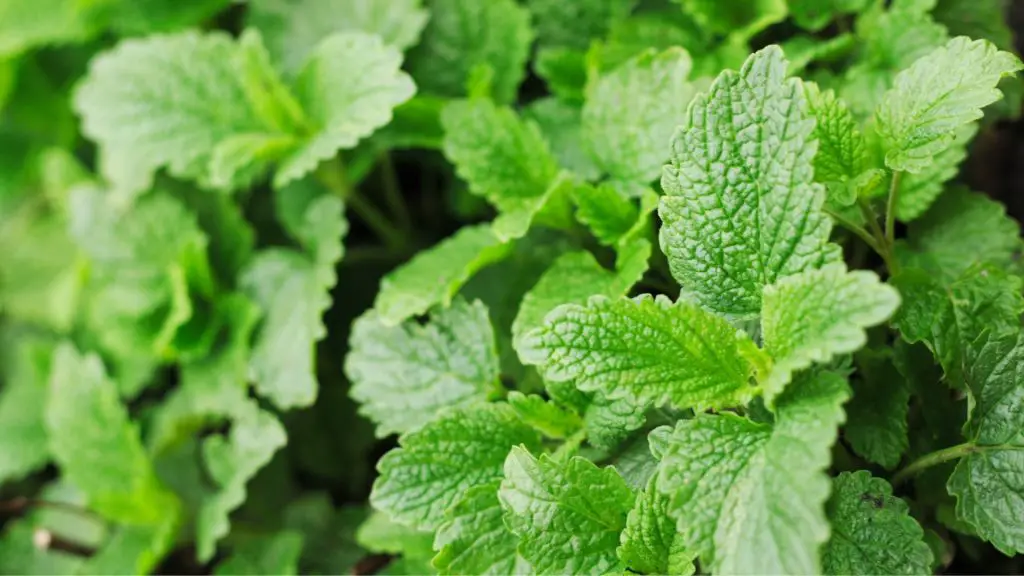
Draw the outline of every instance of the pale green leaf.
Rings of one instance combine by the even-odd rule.
[[[167,553],[174,547],[179,527],[177,514],[169,514],[157,524],[136,526],[132,525],[122,526],[110,535],[104,543],[85,563],[79,572],[85,574],[151,574],[161,563]]]
[[[891,316],[900,303],[899,293],[891,287],[882,283],[874,272],[860,270],[848,272],[844,264],[834,264],[818,270],[813,270],[784,278],[764,289],[761,330],[765,350],[774,362],[770,374],[762,383],[766,403],[772,407],[775,398],[790,380],[793,373],[819,363],[824,363],[839,355],[854,352],[867,342],[865,329],[883,322]]]
[[[833,373],[805,373],[778,398],[775,425],[757,423],[730,413],[703,415],[679,422],[664,443],[657,487],[670,498],[669,512],[677,521],[681,547],[700,556],[702,569],[715,573],[807,574],[820,572],[819,550],[830,535],[824,507],[831,487],[825,471],[830,461],[830,450],[844,417],[842,405],[850,395],[845,379]]]
[[[953,131],[953,138],[946,148],[935,153],[933,162],[917,173],[906,172],[901,175],[896,207],[896,215],[899,220],[905,222],[913,221],[927,211],[940,195],[945,191],[947,183],[959,174],[961,164],[967,156],[967,149],[979,128],[977,122],[959,127]]]
[[[1020,225],[1006,214],[1006,207],[982,194],[956,186],[943,194],[930,210],[910,225],[907,232],[906,252],[898,252],[901,261],[940,275],[945,278],[954,279],[975,264],[985,262],[1008,268],[1022,248],[1020,237]]]
[[[579,416],[571,409],[562,406],[552,401],[546,401],[541,396],[534,394],[526,395],[517,391],[510,391],[506,400],[520,419],[549,438],[564,439],[581,428],[583,423]]]
[[[11,574],[50,576],[57,574],[76,574],[83,563],[83,559],[70,553],[40,548],[35,545],[35,529],[28,520],[15,520],[6,524],[4,533],[0,533],[0,572]]]
[[[877,128],[886,152],[886,165],[894,171],[920,172],[931,163],[934,155],[947,147],[956,129],[981,117],[981,109],[1003,97],[996,85],[1003,76],[1012,75],[1024,67],[1015,55],[1000,51],[988,41],[957,37],[919,60],[896,77],[893,88],[887,93],[877,111]]]
[[[402,54],[398,49],[384,44],[380,37],[362,32],[340,32],[327,37],[317,45],[299,71],[295,81],[295,95],[307,115],[313,135],[283,162],[275,177],[275,186],[280,187],[313,171],[320,162],[332,158],[340,150],[353,148],[362,140],[391,121],[393,109],[412,97],[417,89],[410,77],[401,70]]]
[[[419,556],[422,552],[426,552],[427,559],[433,555],[432,547],[433,539],[433,533],[413,529],[394,522],[386,515],[378,511],[372,511],[366,519],[357,529],[355,535],[356,542],[363,548],[371,552],[410,556]]]
[[[394,521],[415,528],[433,530],[444,522],[444,512],[457,502],[472,487],[501,479],[503,461],[513,446],[523,444],[535,449],[539,448],[540,436],[517,418],[514,411],[506,405],[482,404],[445,412],[423,427],[402,436],[399,441],[400,447],[386,454],[378,463],[379,475],[369,499],[374,507],[388,514]],[[439,450],[444,452],[446,458],[436,458]]]
[[[501,388],[498,378],[499,366],[494,334],[486,306],[478,301],[469,303],[459,297],[447,308],[436,308],[425,325],[412,318],[396,326],[384,326],[375,310],[371,310],[356,320],[349,339],[350,349],[345,361],[345,372],[352,384],[349,394],[360,403],[360,413],[377,423],[377,435],[381,437],[418,428],[430,421],[442,409],[449,406],[461,406],[483,401]]]
[[[591,462],[580,457],[574,457],[565,462],[560,462],[543,453],[538,460],[523,446],[515,446],[505,461],[499,497],[506,512],[506,525],[520,537],[518,551],[530,564],[534,572],[542,574],[606,574],[621,565],[616,555],[620,532],[625,528],[627,515],[635,499],[633,492],[613,468],[598,468]]]
[[[196,555],[201,562],[208,562],[216,551],[216,543],[228,533],[230,527],[229,514],[245,502],[247,494],[246,486],[256,473],[268,463],[276,451],[285,445],[287,439],[284,428],[274,415],[260,409],[254,401],[250,401],[233,419],[231,429],[227,436],[214,436],[206,438],[202,445],[202,453],[205,469],[218,489],[204,498],[197,514]]]
[[[545,97],[534,102],[522,111],[524,118],[535,122],[544,138],[548,143],[552,153],[562,168],[569,170],[584,180],[596,180],[602,173],[585,146],[582,133],[582,113],[579,107],[553,97]]]
[[[459,290],[477,271],[506,257],[513,250],[510,244],[499,241],[489,226],[484,225],[462,227],[457,233],[428,249],[421,251],[411,260],[385,276],[376,297],[374,307],[384,325],[395,325],[412,316],[423,314],[435,305],[448,306]]]
[[[345,31],[360,31],[380,36],[385,43],[403,51],[416,43],[428,19],[428,13],[422,6],[421,0],[255,0],[248,5],[247,24],[261,32],[274,59],[287,74],[297,73],[306,58],[318,44],[333,33]]]
[[[646,295],[632,299],[595,297],[585,305],[567,305],[558,308],[546,317],[542,328],[531,333],[525,339],[519,353],[527,361],[538,366],[546,379],[552,381],[573,381],[582,390],[599,392],[609,398],[631,398],[641,403],[660,403],[668,401],[679,407],[725,407],[744,403],[755,391],[749,382],[761,353],[747,336],[725,321],[684,300],[673,303],[663,296],[654,299]]]
[[[81,0],[42,0],[38,2],[23,2],[13,1],[0,4],[0,57],[13,57],[24,51],[43,45],[79,42],[87,39],[99,30],[98,13],[89,3]]]
[[[650,574],[675,574],[686,575],[693,574],[695,570],[692,560],[694,556],[686,551],[682,542],[682,535],[676,530],[676,522],[669,514],[669,497],[657,489],[658,475],[653,475],[643,490],[638,494],[633,508],[628,515],[626,526],[621,535],[621,544],[617,551],[627,570],[635,573]]]
[[[808,111],[801,82],[786,78],[787,63],[778,47],[770,47],[753,54],[738,73],[729,70],[720,75],[707,95],[698,96],[672,141],[672,157],[662,176],[663,195],[659,211],[663,224],[660,234],[661,247],[683,292],[711,311],[738,317],[752,317],[760,312],[762,288],[781,278],[839,259],[838,248],[827,243],[832,221],[820,211],[825,198],[823,186],[813,183],[813,162],[817,144],[813,135],[814,121]]]
[[[441,574],[486,574],[494,576],[526,573],[530,571],[523,558],[517,554],[518,538],[506,528],[503,518],[504,513],[498,498],[499,481],[472,487],[454,506],[447,511],[445,520],[438,529],[433,547],[439,551],[433,560],[433,564]]]
[[[214,574],[232,576],[273,574],[282,576],[298,574],[298,562],[301,555],[304,541],[301,534],[291,531],[285,530],[265,535],[247,537],[234,545],[230,556],[215,567]]]
[[[500,104],[513,101],[523,76],[534,34],[530,26],[528,11],[513,0],[431,0],[428,4],[431,16],[423,33],[421,44],[409,54],[409,69],[423,91],[443,96],[455,97],[466,95],[466,83],[474,69],[489,67],[493,73],[492,84],[494,97]]]
[[[44,466],[50,458],[50,453],[45,418],[51,359],[55,346],[48,338],[16,333],[4,333],[0,339],[0,375],[5,384],[0,390],[0,454],[0,484],[22,477]]]
[[[653,455],[647,436],[641,434],[622,449],[614,461],[614,466],[627,483],[636,491],[642,491],[657,469],[658,461]]]
[[[843,472],[833,480],[833,493],[827,505],[828,515],[833,534],[822,552],[823,573],[833,575],[871,575],[875,574],[914,575],[931,573],[932,552],[925,540],[922,528],[910,514],[907,503],[892,494],[892,488],[885,480],[872,477],[868,471]]]
[[[584,101],[586,87],[590,73],[589,54],[583,50],[561,47],[540,47],[533,62],[533,69],[538,76],[543,79],[551,93],[561,101],[576,108]],[[589,152],[584,148],[582,150],[589,159]]]
[[[687,79],[693,65],[689,54],[681,48],[671,48],[661,53],[649,50],[599,78],[588,88],[582,116],[583,136],[599,166],[615,179],[645,183],[656,180],[669,155],[668,144],[676,127],[684,122],[689,103],[696,94],[696,89]]]

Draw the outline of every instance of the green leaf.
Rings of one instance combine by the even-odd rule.
[[[682,542],[682,535],[676,530],[676,522],[669,514],[669,497],[657,489],[657,475],[653,475],[637,498],[633,507],[628,516],[626,526],[621,535],[621,544],[618,550],[619,557],[630,572],[648,574],[693,574],[695,570],[692,560],[694,555],[687,552]]]
[[[216,542],[228,533],[230,527],[229,514],[246,501],[246,485],[271,459],[276,451],[285,445],[287,439],[284,428],[273,414],[260,409],[255,402],[251,401],[233,419],[231,429],[227,436],[213,436],[203,440],[202,451],[205,468],[218,490],[204,498],[197,515],[196,548],[197,559],[204,563],[209,561],[216,551]]]
[[[83,41],[87,39],[98,31],[95,11],[89,3],[78,0],[44,0],[38,3],[5,2],[0,9],[0,57],[16,56],[20,53],[41,45],[58,44]]]
[[[537,126],[531,122],[522,120],[509,108],[497,106],[484,98],[452,102],[442,111],[442,124],[445,130],[444,151],[446,156],[455,166],[460,177],[467,182],[472,193],[485,198],[502,213],[517,211],[524,203],[534,202],[545,194],[558,174],[558,166]]]
[[[830,90],[821,92],[815,83],[805,84],[809,110],[816,120],[814,136],[818,139],[819,148],[814,160],[815,180],[827,186],[829,203],[841,206],[848,206],[856,202],[856,191],[854,181],[868,168],[867,143],[847,105]]]
[[[970,413],[964,435],[978,444],[988,446],[1007,444],[1024,446],[1024,377],[1021,373],[1021,368],[1024,364],[1024,333],[1018,329],[1004,334],[988,331],[968,346],[965,356],[965,378],[970,394]]]
[[[373,511],[359,527],[355,535],[356,540],[361,547],[371,552],[410,556],[418,556],[425,551],[428,560],[433,554],[432,547],[433,537],[431,533],[417,530],[396,523],[386,515],[378,511]]]
[[[574,107],[578,106],[584,101],[590,68],[588,61],[588,53],[577,49],[557,47],[540,47],[533,63],[534,72],[543,79],[551,93],[560,100]]]
[[[599,78],[588,89],[582,115],[583,135],[597,163],[606,173],[619,180],[647,183],[657,178],[668,157],[667,144],[678,125],[684,123],[688,105],[696,93],[696,89],[687,79],[692,67],[690,55],[682,48],[672,48],[660,53],[649,50]]]
[[[824,201],[824,187],[813,183],[813,160],[817,145],[801,82],[786,78],[787,63],[778,47],[770,47],[753,54],[738,72],[722,72],[707,95],[697,96],[672,142],[672,157],[662,176],[663,195],[659,211],[663,224],[660,235],[662,249],[683,292],[714,312],[748,319],[760,313],[762,288],[778,279],[839,259],[838,249],[827,242],[832,222],[820,211]]]
[[[612,451],[629,438],[631,434],[645,425],[648,404],[638,403],[631,398],[609,399],[600,394],[595,394],[584,412],[584,424],[588,441],[592,446],[603,450]]]
[[[128,526],[119,527],[107,540],[104,545],[85,562],[79,573],[86,574],[151,574],[161,563],[164,557],[174,546],[178,530],[178,519],[176,514],[170,514],[156,525]]]
[[[531,332],[542,326],[547,315],[557,307],[566,304],[585,304],[591,296],[600,295],[613,298],[625,295],[642,274],[618,274],[603,268],[588,251],[573,251],[560,256],[522,299],[518,313],[512,326],[513,345],[525,362],[530,346]]]
[[[652,454],[651,446],[646,435],[640,435],[623,448],[618,455],[614,462],[614,466],[632,488],[637,491],[642,491],[650,479],[657,471],[658,461]]]
[[[903,574],[910,575],[931,573],[932,553],[924,538],[924,530],[909,513],[908,505],[901,499],[892,495],[892,488],[885,480],[872,477],[868,471],[844,472],[833,480],[833,493],[827,505],[828,515],[833,533],[822,553],[823,573],[828,574]]]
[[[600,67],[603,71],[612,70],[628,60],[643,53],[652,48],[658,51],[664,51],[673,47],[682,47],[692,54],[700,54],[709,50],[709,39],[706,31],[697,26],[689,16],[680,11],[667,8],[660,11],[646,11],[613,22],[604,43],[599,48]],[[592,45],[590,49],[592,55],[597,48]]]
[[[902,264],[918,267],[950,280],[954,279],[976,264],[985,262],[1007,269],[1021,250],[1020,225],[1006,214],[1006,207],[982,194],[959,187],[955,187],[946,192],[930,210],[908,227],[906,244],[899,246],[898,254]]]
[[[355,321],[349,340],[350,350],[345,361],[345,372],[352,384],[349,395],[361,404],[360,413],[377,423],[377,435],[381,437],[418,428],[430,421],[442,409],[449,406],[462,406],[486,400],[501,387],[498,381],[499,369],[495,339],[487,308],[479,301],[468,303],[459,297],[447,308],[436,308],[426,325],[411,319],[391,328],[383,324],[376,311],[370,310]]]
[[[833,264],[819,270],[813,270],[784,278],[764,289],[761,329],[765,350],[774,362],[769,377],[761,382],[766,403],[771,407],[775,398],[790,380],[793,373],[819,363],[824,363],[839,355],[854,352],[863,346],[868,340],[864,329],[885,322],[900,304],[899,292],[881,282],[873,271],[847,271],[844,264]]]
[[[221,575],[252,575],[275,574],[284,576],[298,574],[298,563],[303,547],[303,538],[301,534],[291,531],[285,530],[270,534],[248,537],[233,546],[232,554],[225,560],[217,565],[214,574]]]
[[[260,31],[274,60],[286,74],[293,75],[300,70],[306,58],[320,42],[335,32],[358,31],[379,35],[384,43],[403,51],[416,43],[428,19],[428,12],[423,9],[421,0],[360,0],[340,2],[329,0],[256,0],[250,4],[246,16],[248,25]]]
[[[499,482],[495,481],[490,483],[472,487],[446,513],[444,523],[438,528],[433,547],[439,551],[432,564],[443,574],[515,574],[528,573],[530,568],[522,557],[517,554],[518,538],[506,528],[503,518],[504,513],[498,498]]]
[[[135,2],[127,1],[107,1],[95,2],[101,8],[106,8],[104,15],[108,20],[108,26],[123,36],[138,36],[160,32],[171,32],[190,27],[201,26],[204,22],[215,17],[230,4],[230,0],[200,0],[184,3],[173,0],[140,0]]]
[[[605,574],[616,570],[620,565],[616,552],[620,534],[625,527],[627,515],[635,499],[633,492],[613,468],[599,468],[589,461],[579,457],[560,462],[543,453],[538,460],[523,446],[515,446],[504,463],[504,477],[498,495],[506,512],[506,525],[519,536],[519,552],[530,564],[535,573],[588,574]]]
[[[320,317],[331,305],[330,289],[336,284],[335,264],[342,258],[342,239],[348,230],[340,200],[333,196],[310,194],[294,207],[293,217],[285,219],[285,225],[308,252],[303,254],[293,250],[271,248],[258,253],[243,272],[239,282],[242,291],[261,307],[265,315],[254,346],[250,364],[257,390],[283,409],[312,405],[316,397],[317,385],[314,362],[315,343],[327,334]],[[297,187],[291,187],[297,195],[300,191]]]
[[[573,381],[582,390],[599,392],[609,398],[631,398],[638,402],[657,404],[668,401],[681,408],[727,407],[745,403],[755,391],[749,381],[755,370],[754,361],[761,362],[761,354],[749,337],[725,321],[684,300],[672,303],[665,297],[641,296],[633,299],[593,297],[585,306],[571,305],[559,307],[545,318],[543,327],[527,336],[519,352],[525,361],[539,366],[544,377],[551,382]]]
[[[527,395],[517,391],[510,391],[506,400],[520,419],[549,438],[560,439],[566,438],[581,428],[583,423],[579,416],[573,411],[552,401],[545,401],[541,396],[533,394]]]
[[[499,240],[488,225],[477,225],[464,227],[455,234],[432,247],[420,252],[410,260],[384,277],[373,305],[383,324],[393,326],[412,316],[424,314],[435,305],[448,306],[457,292],[480,269],[504,259],[512,251],[512,245]]]
[[[0,372],[4,385],[0,390],[0,436],[3,440],[3,448],[0,452],[0,485],[22,477],[42,467],[49,461],[50,453],[45,418],[51,359],[55,346],[49,339],[37,336],[14,333],[4,334],[0,340]]]
[[[582,133],[582,114],[580,108],[553,97],[546,97],[533,102],[523,110],[523,118],[535,122],[544,138],[550,146],[551,151],[561,167],[570,171],[585,180],[596,180],[602,174],[585,146]]]
[[[388,514],[394,521],[414,528],[434,530],[444,522],[444,512],[462,498],[468,488],[501,479],[502,464],[512,446],[522,444],[539,449],[540,436],[517,418],[513,410],[505,405],[483,404],[445,412],[423,427],[403,435],[399,440],[399,448],[388,453],[378,463],[379,475],[369,499],[374,507]],[[436,457],[439,447],[443,447],[447,456],[441,460]]]
[[[1021,481],[1024,476],[1024,447],[1018,445],[1005,448],[984,449],[970,454],[959,461],[947,485],[950,494],[957,498],[956,513],[958,518],[968,523],[981,538],[990,542],[1005,555],[1020,554],[1024,547],[1024,536],[1019,519],[1024,512],[1024,485]]]
[[[416,88],[409,76],[401,71],[402,55],[397,49],[384,44],[380,37],[360,32],[341,32],[331,35],[319,43],[298,73],[295,83],[295,92],[313,127],[314,136],[307,141],[282,164],[275,177],[275,186],[280,187],[313,171],[320,162],[334,157],[339,150],[354,148],[358,142],[391,121],[393,108],[412,98]]]
[[[611,25],[625,17],[632,11],[638,0],[580,0],[576,2],[563,2],[559,0],[527,0],[526,4],[531,13],[537,29],[538,43],[543,46],[563,46],[580,49],[588,48],[592,39],[604,37]]]
[[[903,339],[910,343],[922,342],[930,349],[945,371],[947,380],[958,385],[962,368],[962,358],[968,344],[985,330],[1001,331],[1018,328],[1020,315],[1024,310],[1024,299],[1021,295],[1021,280],[995,268],[975,265],[951,283],[942,282],[933,275],[918,269],[903,270],[891,279],[891,284],[901,292],[903,304],[893,319],[893,324],[900,332]]]
[[[844,438],[855,453],[890,470],[897,466],[909,445],[907,417],[911,388],[911,382],[898,371],[892,360],[881,354],[866,351],[858,357],[858,376],[852,381],[853,397],[846,407],[848,419],[844,431]]]
[[[423,91],[443,96],[456,97],[466,95],[467,80],[475,69],[487,66],[493,72],[492,89],[496,101],[504,103],[513,102],[524,73],[534,35],[530,25],[528,12],[513,0],[430,0],[429,5],[431,15],[420,44],[409,56],[409,68],[418,85]]]
[[[1014,74],[1024,67],[1015,55],[1000,51],[988,41],[956,37],[918,61],[896,77],[893,88],[888,92],[877,110],[877,128],[886,152],[886,166],[895,171],[920,172],[932,162],[935,154],[948,146],[955,129],[980,118],[982,108],[1000,99],[1003,95],[995,86],[1002,77]],[[934,74],[935,70],[944,70],[944,74]]]
[[[45,420],[50,450],[65,479],[72,483],[85,494],[90,509],[111,521],[142,526],[161,525],[167,517],[178,515],[178,500],[162,486],[140,441],[137,426],[130,421],[126,407],[121,403],[114,383],[107,378],[99,358],[94,355],[81,355],[68,343],[56,349],[51,370]]]
[[[805,373],[778,398],[775,425],[757,423],[727,412],[720,415],[698,415],[693,419],[679,421],[662,446],[658,488],[670,498],[669,512],[677,521],[682,548],[699,555],[703,569],[716,573],[753,573],[798,574],[819,573],[819,548],[830,536],[824,506],[831,486],[825,472],[830,460],[830,449],[843,418],[842,404],[850,397],[845,379],[830,372]]]
[[[785,19],[788,11],[785,0],[673,0],[678,3],[702,26],[720,34],[732,34],[741,39],[749,38],[770,25]]]
[[[896,208],[896,216],[900,221],[909,222],[921,216],[946,189],[946,184],[959,174],[961,164],[967,156],[967,149],[979,128],[977,122],[959,127],[953,131],[953,139],[947,147],[934,155],[934,161],[918,173],[905,172],[900,180]]]
[[[18,574],[46,576],[57,574],[77,574],[84,560],[70,553],[49,549],[41,549],[35,545],[35,529],[28,520],[21,519],[9,522],[0,537],[0,571],[6,574]]]
[[[817,31],[823,28],[830,22],[840,16],[861,11],[868,5],[869,0],[788,0],[789,8],[793,20],[802,28],[812,31]]]
[[[263,137],[265,143],[278,141],[281,153],[286,150],[291,136],[266,123],[259,104],[273,102],[273,95],[254,95],[247,81],[246,65],[251,62],[252,50],[262,50],[258,36],[248,36],[249,47],[243,47],[223,33],[188,32],[127,40],[92,60],[89,72],[75,93],[74,106],[81,118],[83,133],[97,142],[100,148],[100,170],[119,194],[130,197],[151,187],[154,172],[163,167],[176,177],[210,181],[218,146],[233,139]]]

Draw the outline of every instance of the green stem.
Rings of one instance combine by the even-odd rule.
[[[939,450],[925,455],[911,463],[898,472],[893,478],[891,482],[893,486],[897,486],[915,476],[926,469],[952,460],[956,460],[960,458],[984,449],[972,443],[964,443],[958,445]]]
[[[388,204],[391,211],[397,219],[400,227],[407,233],[411,232],[412,228],[412,220],[407,206],[401,193],[394,166],[390,153],[385,151],[381,154],[380,159],[381,175],[384,192],[385,200]]]
[[[895,241],[895,231],[896,209],[899,191],[899,186],[902,172],[896,171],[892,176],[886,209],[885,222],[885,238],[888,246],[892,246]]]
[[[394,227],[390,221],[374,206],[359,195],[357,191],[350,186],[345,173],[344,166],[338,157],[322,166],[317,170],[317,177],[325,186],[342,199],[345,204],[349,207],[392,249],[399,249],[406,244],[406,237],[401,231]]]
[[[842,226],[852,232],[864,241],[871,248],[885,259],[885,254],[879,245],[876,239],[869,232],[859,225],[841,214],[832,210],[826,208],[825,210],[830,217]]]

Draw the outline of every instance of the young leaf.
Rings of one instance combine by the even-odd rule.
[[[1009,266],[1021,249],[1020,224],[1007,216],[1005,207],[984,195],[959,187],[955,187],[946,192],[930,210],[908,227],[906,243],[898,253],[902,264],[921,268],[949,280],[955,279],[972,266],[984,262],[1005,268]]]
[[[844,438],[856,454],[887,469],[894,469],[909,446],[907,421],[911,382],[899,372],[891,360],[879,354],[866,351],[858,357],[859,376],[852,381],[853,397],[846,407],[847,421],[844,431]]]
[[[972,123],[960,127],[953,131],[953,139],[949,141],[946,148],[935,153],[933,162],[917,173],[904,173],[899,183],[896,207],[896,217],[903,222],[910,222],[921,216],[946,189],[946,184],[958,175],[961,164],[967,156],[967,149],[979,128],[978,123]]]
[[[590,154],[583,140],[582,127],[582,113],[579,107],[554,97],[547,97],[535,101],[523,110],[524,119],[535,122],[544,138],[548,143],[552,153],[561,167],[572,172],[584,180],[597,180],[601,175],[601,171]]]
[[[904,574],[909,575],[931,573],[932,552],[925,540],[922,528],[910,514],[907,504],[901,499],[892,495],[892,487],[883,479],[873,478],[868,471],[843,472],[833,480],[833,493],[827,505],[828,515],[833,534],[822,552],[823,574]]]
[[[582,390],[599,392],[610,399],[630,398],[639,403],[660,403],[668,401],[681,408],[735,406],[749,400],[754,390],[749,381],[762,354],[747,336],[725,321],[682,299],[673,304],[665,297],[641,296],[633,299],[593,297],[586,306],[568,305],[560,307],[547,316],[543,326],[526,337],[519,352],[526,362],[538,365],[545,379],[552,381],[572,381]]]
[[[644,489],[637,497],[633,508],[628,515],[626,526],[621,535],[621,543],[617,554],[630,572],[648,574],[668,574],[689,575],[694,573],[693,554],[687,552],[682,541],[682,535],[677,531],[675,519],[669,515],[669,497],[657,489],[657,475],[653,475]]]
[[[444,520],[444,512],[459,500],[469,488],[501,479],[502,464],[511,447],[521,444],[537,449],[541,443],[539,435],[516,417],[514,411],[506,405],[480,404],[443,413],[420,429],[404,434],[399,441],[399,448],[388,453],[377,463],[380,475],[374,484],[370,499],[372,505],[390,516],[394,521],[413,528],[428,530],[436,529]],[[441,448],[448,456],[439,460],[436,455]]]
[[[472,487],[446,513],[446,518],[437,531],[433,547],[439,551],[432,563],[441,574],[520,574],[530,572],[530,567],[517,552],[519,539],[506,528],[503,518],[504,512],[498,498],[499,481]]]
[[[824,472],[830,460],[829,451],[844,416],[841,406],[850,396],[845,379],[831,372],[805,373],[778,398],[775,425],[757,423],[730,413],[703,415],[678,422],[663,446],[658,488],[670,498],[669,513],[676,519],[683,549],[700,556],[702,567],[714,573],[773,573],[802,574],[819,572],[819,547],[828,539],[829,529],[824,509],[830,483]]]
[[[332,0],[257,0],[249,4],[246,23],[260,31],[274,60],[287,75],[297,73],[306,58],[322,40],[335,32],[360,31],[377,35],[388,45],[403,51],[416,43],[428,19],[428,13],[422,6],[421,0],[352,0],[339,2]]]
[[[865,139],[845,102],[838,98],[832,90],[821,92],[815,84],[805,84],[809,111],[816,118],[815,135],[819,143],[819,148],[814,158],[815,180],[825,185],[828,190],[828,202],[841,206],[851,205],[856,201],[857,191],[854,181],[869,168]]]
[[[707,95],[697,96],[672,142],[672,158],[662,177],[663,196],[659,210],[663,223],[659,239],[677,282],[701,305],[717,313],[751,318],[760,312],[762,288],[780,278],[838,260],[838,249],[827,242],[832,222],[820,211],[825,198],[822,186],[813,183],[814,123],[808,112],[801,82],[786,78],[787,63],[778,47],[772,46],[753,54],[738,73],[729,70],[720,75]]]
[[[603,183],[598,186],[580,185],[573,190],[573,198],[577,206],[576,218],[590,229],[599,242],[605,245],[613,245],[636,226],[640,214],[636,206],[617,186],[607,183]]]
[[[625,528],[627,515],[636,497],[613,468],[599,468],[589,461],[579,457],[560,462],[543,453],[538,460],[523,446],[515,446],[504,463],[504,477],[498,494],[506,513],[506,525],[519,536],[518,552],[529,562],[535,573],[588,574],[602,574],[614,571],[620,564],[616,554],[620,533]]]
[[[562,439],[566,438],[581,428],[583,423],[575,412],[552,401],[545,401],[541,396],[533,394],[527,395],[517,391],[511,391],[508,395],[507,401],[520,419],[549,438]]]
[[[89,507],[108,520],[121,523],[152,526],[159,525],[168,517],[178,515],[178,500],[165,489],[155,474],[152,464],[139,439],[137,426],[130,422],[126,407],[121,403],[114,383],[107,378],[99,358],[94,355],[82,355],[69,344],[63,344],[55,351],[50,377],[45,419],[50,450],[65,479],[69,481],[85,494]]]
[[[764,289],[761,328],[765,351],[772,357],[773,364],[770,374],[762,384],[766,403],[771,406],[794,372],[831,360],[833,356],[854,352],[866,343],[865,329],[889,319],[900,303],[899,293],[891,287],[881,283],[876,275],[869,271],[848,271],[842,263],[784,278]]]
[[[530,26],[528,11],[513,0],[433,0],[430,4],[431,14],[420,45],[409,54],[409,69],[423,91],[453,98],[466,95],[466,86],[472,72],[483,67],[489,68],[493,74],[491,82],[494,98],[499,104],[513,101],[524,72],[534,34]]]
[[[982,108],[1000,99],[1003,94],[995,87],[1001,77],[1016,73],[1024,66],[1014,54],[1000,51],[988,41],[957,37],[919,60],[896,77],[893,88],[888,92],[877,110],[877,128],[886,152],[886,166],[895,171],[920,172],[933,161],[933,155],[946,148],[955,129],[980,118]],[[935,70],[943,70],[944,74],[935,74]]]
[[[360,32],[341,32],[332,35],[319,43],[299,71],[295,81],[295,95],[309,118],[313,135],[285,160],[275,176],[275,187],[281,187],[315,170],[320,162],[332,158],[339,150],[354,148],[360,141],[391,121],[393,108],[413,97],[416,88],[409,76],[401,70],[402,54],[396,49],[383,43],[380,37]]]
[[[661,53],[649,50],[597,79],[588,90],[582,116],[584,138],[599,166],[614,179],[630,182],[648,183],[657,178],[663,165],[668,158],[667,144],[677,126],[684,121],[688,105],[697,90],[687,79],[693,64],[688,53],[680,48],[671,48]]]
[[[488,225],[464,226],[457,233],[434,246],[419,253],[409,261],[384,277],[373,305],[384,325],[393,326],[412,316],[423,314],[435,305],[448,306],[459,289],[479,270],[508,256],[512,249],[512,245],[499,240]]]
[[[254,401],[249,401],[234,419],[228,438],[217,436],[207,438],[202,445],[203,460],[210,476],[219,489],[205,497],[197,514],[196,545],[196,557],[202,562],[207,562],[214,556],[217,541],[229,533],[229,514],[246,501],[246,486],[255,474],[269,462],[277,450],[285,445],[287,439],[283,427],[274,415],[258,408]]]
[[[345,362],[345,373],[352,383],[350,395],[361,404],[360,412],[377,423],[377,435],[381,437],[418,428],[430,421],[442,409],[449,406],[462,406],[485,400],[500,387],[498,380],[499,367],[494,335],[487,308],[478,301],[470,304],[459,297],[449,308],[436,308],[428,323],[422,325],[412,318],[393,328],[382,324],[376,311],[371,310],[355,321],[350,337],[350,350]]]
[[[161,562],[163,558],[174,546],[179,526],[177,515],[171,514],[155,525],[128,525],[118,528],[85,563],[79,573],[86,574],[143,574],[152,573]]]

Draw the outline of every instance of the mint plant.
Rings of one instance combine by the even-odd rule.
[[[979,191],[966,162],[996,172],[981,148],[1021,114],[1024,86],[1002,0],[668,0],[297,0],[203,1],[48,0],[43,8],[12,1],[0,8],[0,313],[0,573],[435,574],[846,574],[1019,573],[1024,555],[1024,267],[1016,207]]]

